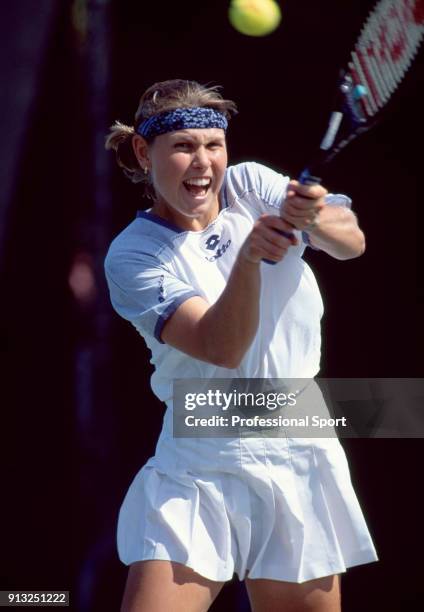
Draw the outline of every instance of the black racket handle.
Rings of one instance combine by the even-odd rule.
[[[299,177],[299,183],[309,185],[321,184],[321,177],[314,176],[310,173],[309,169],[305,169]],[[281,230],[273,230],[290,240],[294,240],[294,234],[292,233]],[[274,266],[277,262],[267,259],[261,260],[266,263]]]

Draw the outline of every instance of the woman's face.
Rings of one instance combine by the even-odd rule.
[[[224,129],[216,128],[186,129],[157,136],[147,150],[148,164],[157,198],[153,207],[153,212],[173,222],[183,229],[200,230],[207,226],[219,214],[219,193],[222,185],[227,164],[227,153]]]

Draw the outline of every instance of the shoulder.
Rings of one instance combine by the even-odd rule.
[[[143,270],[160,268],[162,259],[161,254],[168,249],[173,249],[173,239],[176,232],[169,227],[150,220],[148,214],[140,212],[137,217],[112,240],[105,258],[104,266],[107,278],[111,279],[124,276],[128,274],[132,275],[136,269],[139,273]]]
[[[250,196],[262,202],[271,206],[279,206],[282,198],[285,194],[289,180],[289,177],[269,167],[257,162],[244,162],[228,168],[226,174],[226,187],[228,195],[230,199],[242,199]]]
[[[257,162],[249,161],[247,162],[242,162],[227,168],[226,179],[231,185],[238,186],[242,188],[258,189],[265,183],[281,180],[281,177],[288,179],[284,175],[263,164]]]

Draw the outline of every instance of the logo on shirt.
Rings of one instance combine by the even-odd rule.
[[[206,256],[206,259],[211,262],[215,261],[222,256],[226,252],[229,247],[231,243],[231,239],[228,239],[226,243],[222,244],[219,248],[216,249],[221,239],[219,235],[213,234],[207,239],[206,244],[206,248],[209,250],[216,250],[214,254],[210,257]]]
[[[212,235],[211,235],[206,242],[206,248],[210,250],[214,250],[220,240],[220,236],[216,234]]]

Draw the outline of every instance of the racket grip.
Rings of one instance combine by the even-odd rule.
[[[315,176],[311,174],[308,168],[305,168],[300,175],[298,181],[302,184],[311,185],[320,184],[322,179],[319,177]]]
[[[313,176],[307,168],[303,170],[298,179],[301,184],[311,185],[320,184],[321,182],[321,177]],[[294,235],[290,233],[279,230],[273,230],[289,239],[293,239]],[[266,259],[261,260],[266,263],[274,266],[277,262]]]

